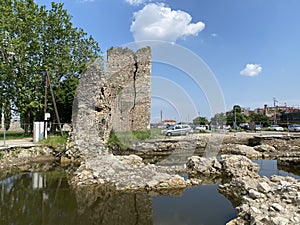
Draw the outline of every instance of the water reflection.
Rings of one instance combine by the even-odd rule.
[[[68,185],[64,176],[60,173],[52,173],[39,174],[33,173],[25,173],[10,177],[0,182],[0,194],[1,198],[0,205],[0,218],[1,224],[12,225],[22,225],[26,224],[30,225],[41,224],[39,225],[50,224],[71,224],[76,222],[76,207],[74,207],[76,204],[75,198],[73,198],[68,188]]]
[[[299,169],[296,168],[294,169],[293,170],[293,166],[288,166],[278,165],[277,160],[254,160],[252,161],[260,165],[259,175],[269,177],[273,176],[271,175],[290,176],[296,178],[296,179],[300,179]]]
[[[141,193],[128,193],[116,192],[108,187],[90,187],[74,190],[69,187],[65,173],[61,170],[49,172],[41,172],[22,173],[10,177],[0,181],[0,224],[11,225],[89,225],[114,225],[118,224],[127,225],[176,224],[223,224],[230,219],[235,217],[236,213],[229,201],[222,195],[217,192],[217,184],[213,185],[205,185],[187,189],[186,191],[176,192],[167,192],[169,196],[153,195]]]
[[[169,196],[157,196],[153,198],[154,218],[154,224],[161,225],[223,225],[230,220],[236,217],[237,213],[230,202],[222,195],[217,191],[218,183],[213,185],[203,185],[195,187],[188,188],[183,194],[181,198]]]
[[[236,216],[236,211],[228,200],[217,191],[218,184],[212,184],[218,180],[207,181],[203,179],[202,181],[210,185],[202,185],[184,190],[171,191],[164,193],[164,196],[155,194],[117,192],[109,187],[90,187],[74,190],[69,187],[66,175],[63,169],[57,169],[47,166],[52,171],[44,172],[31,172],[21,173],[7,178],[0,181],[0,224],[7,225],[109,225],[121,224],[124,225],[149,225],[153,224],[158,225],[174,225],[181,224],[190,225],[197,224],[208,225],[212,224],[216,225],[225,223]],[[260,175],[270,176],[274,174],[293,176],[300,180],[299,176],[282,171],[283,167],[277,167],[277,161],[273,160],[255,160],[260,166]],[[27,168],[26,171],[32,171]],[[33,171],[37,171],[35,167]]]

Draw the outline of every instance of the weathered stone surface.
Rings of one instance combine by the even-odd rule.
[[[135,52],[126,48],[112,48],[107,51],[107,55],[106,74],[108,78],[107,84],[113,92],[114,97],[112,100],[111,105],[112,129],[116,132],[144,130],[144,131],[150,128],[150,112],[151,90],[151,50],[149,47],[140,49]]]
[[[262,144],[262,145],[255,146],[254,148],[256,151],[263,152],[275,152],[276,149],[272,146],[266,144]]]
[[[271,189],[269,185],[267,184],[269,183],[264,182],[260,182],[257,187],[257,189],[258,191],[266,194],[271,191]]]
[[[246,157],[245,156],[233,155],[223,155],[221,156],[221,160],[220,162],[222,166],[223,174],[229,177],[245,177],[243,176],[252,177],[258,177],[257,171],[258,173],[259,168],[258,164],[254,163]]]
[[[145,165],[138,156],[119,156],[107,155],[105,156],[99,156],[84,162],[76,172],[71,181],[74,185],[78,184],[82,185],[99,184],[107,183],[114,186],[118,190],[148,190],[158,191],[166,189],[175,189],[187,187],[189,183],[187,182],[181,177],[177,175],[168,174],[165,168],[149,164]],[[84,171],[91,171],[87,173]]]
[[[187,168],[187,172],[191,174],[196,174],[209,176],[210,175],[217,175],[221,173],[221,165],[217,160],[216,158],[205,158],[197,156],[193,156],[189,158],[187,164],[186,163]]]
[[[35,146],[37,147],[21,148],[11,148],[4,151],[2,150],[1,152],[0,169],[8,169],[12,167],[21,166],[25,165],[29,163],[36,162],[36,163],[41,162],[54,161],[59,159],[55,157],[55,152],[51,148],[40,146]]]
[[[246,177],[242,177],[234,178],[230,183],[219,186],[220,191],[231,199],[233,198],[242,199],[241,203],[237,208],[239,212],[238,216],[239,217],[227,224],[254,224],[275,225],[285,224],[289,225],[296,224],[296,221],[300,221],[300,205],[297,200],[300,196],[299,192],[300,188],[300,181],[290,177],[273,176],[269,179],[265,177],[254,178],[250,179]]]
[[[227,144],[223,146],[222,147],[222,153],[225,154],[229,154],[242,155],[251,158],[261,158],[262,156],[262,154],[254,149],[254,148],[249,146],[237,144]]]

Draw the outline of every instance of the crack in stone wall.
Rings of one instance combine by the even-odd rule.
[[[117,89],[117,94],[115,99],[112,103],[112,130],[119,132],[137,130],[145,130],[149,129],[150,123],[150,113],[151,91],[151,52],[150,48],[143,48],[133,52],[132,50],[120,48],[115,48],[108,50],[108,55],[106,72],[110,80],[110,85]]]
[[[74,101],[72,118],[73,128],[73,140],[82,152],[86,151],[90,153],[107,153],[103,144],[108,140],[111,129],[118,132],[138,130],[147,130],[150,126],[151,79],[151,51],[149,47],[140,49],[135,52],[126,48],[113,48],[108,50],[107,55],[106,73],[104,73],[103,61],[95,61],[91,63],[81,77]]]
[[[136,89],[136,81],[138,69],[138,64],[136,55],[134,55],[135,64],[134,62],[135,69],[133,73],[133,96],[134,94],[133,101],[133,106],[130,111],[131,119],[131,129],[134,130],[134,121],[132,117],[132,115],[135,109],[136,103],[136,98],[137,94]]]

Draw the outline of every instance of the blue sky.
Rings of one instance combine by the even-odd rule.
[[[278,105],[284,105],[300,107],[300,97],[299,93],[300,75],[300,0],[163,0],[159,1],[135,0],[61,0],[68,11],[73,16],[72,20],[75,26],[83,28],[87,33],[92,35],[99,43],[103,52],[113,46],[118,46],[136,41],[151,40],[167,41],[187,49],[202,59],[204,64],[208,66],[218,82],[224,97],[226,109],[230,110],[235,103],[245,107],[255,108],[261,107],[265,104],[272,105],[274,96],[278,101]],[[177,104],[185,105],[183,101],[172,105],[170,102],[157,98],[153,98],[152,113],[152,119],[160,117],[160,110],[163,110],[163,119],[190,120],[198,113],[202,116],[211,117],[212,112],[207,94],[183,71],[154,61],[153,66],[153,76],[166,79],[170,83],[175,83],[190,98],[194,105],[193,112],[174,113]],[[49,5],[51,1],[35,0],[39,5]],[[175,96],[181,93],[170,89]]]

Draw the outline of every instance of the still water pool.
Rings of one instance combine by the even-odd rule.
[[[7,225],[124,225],[184,225],[223,225],[236,216],[236,211],[228,200],[217,191],[218,184],[204,185],[188,188],[184,191],[180,192],[167,193],[166,195],[153,195],[137,193],[118,193],[111,190],[107,187],[96,188],[87,188],[80,190],[72,190],[68,184],[66,175],[63,169],[57,168],[55,170],[44,172],[29,172],[21,173],[7,178],[0,181],[0,224]],[[267,173],[260,171],[261,175],[278,174],[277,165],[275,168],[276,161],[263,160],[256,163],[264,164],[264,169]]]

